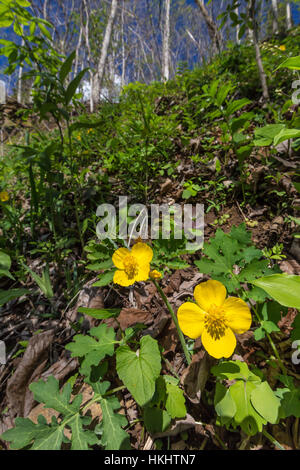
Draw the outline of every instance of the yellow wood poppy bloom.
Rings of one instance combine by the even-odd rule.
[[[149,279],[150,263],[153,257],[153,251],[148,245],[142,242],[135,243],[131,250],[124,248],[120,248],[116,250],[112,257],[113,264],[118,268],[114,275],[113,282],[122,286],[129,286],[137,282],[145,281]]]
[[[279,48],[281,51],[286,51],[286,46],[284,45],[280,45]]]
[[[194,297],[197,303],[186,302],[180,306],[177,313],[179,325],[183,333],[190,338],[195,339],[201,336],[202,343],[207,352],[213,357],[218,359],[222,357],[228,358],[232,355],[236,346],[236,340],[235,333],[240,334],[245,332],[250,328],[252,319],[250,310],[246,303],[242,299],[235,297],[230,297],[226,298],[226,288],[220,281],[210,280],[197,285],[194,291]]]
[[[4,191],[0,192],[0,201],[3,202],[7,202],[9,199],[9,195],[7,191]]]

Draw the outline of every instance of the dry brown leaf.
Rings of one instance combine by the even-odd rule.
[[[202,349],[197,353],[192,356],[192,363],[188,367],[183,373],[181,381],[182,381],[187,396],[192,403],[200,403],[201,394],[203,391],[209,375],[211,367],[218,361],[207,354],[208,353]]]
[[[138,323],[143,323],[147,325],[150,325],[153,321],[153,316],[148,312],[144,310],[135,308],[123,308],[120,313],[118,317],[118,322],[119,322],[122,329],[123,330],[134,325]]]
[[[194,428],[196,424],[197,424],[195,420],[191,415],[187,414],[185,418],[181,420],[177,420],[169,429],[163,432],[157,433],[153,434],[153,439],[162,437],[175,436],[191,428]]]
[[[48,350],[53,341],[54,335],[54,330],[49,330],[35,335],[30,339],[24,355],[12,377],[8,380],[6,392],[10,410],[13,415],[26,416],[31,410],[34,402],[32,392],[28,389],[29,384],[39,377],[43,370],[48,360]]]

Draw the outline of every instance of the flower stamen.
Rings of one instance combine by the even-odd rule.
[[[123,262],[124,266],[125,273],[126,273],[129,279],[133,279],[138,273],[138,262],[134,256],[130,255],[126,256]]]
[[[214,304],[210,307],[209,313],[205,317],[204,323],[205,327],[210,335],[214,340],[217,340],[224,336],[227,327],[223,308],[217,306]]]

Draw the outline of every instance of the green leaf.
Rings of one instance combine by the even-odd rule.
[[[163,432],[167,430],[171,422],[171,417],[167,411],[154,407],[145,407],[143,415],[145,425],[147,430],[150,434],[154,434],[159,432]]]
[[[218,382],[217,382],[215,391],[214,402],[215,409],[218,416],[224,418],[233,418],[236,412],[236,406],[234,401],[230,393],[229,389],[224,386]]]
[[[30,291],[26,289],[11,289],[7,290],[0,290],[0,307],[9,301],[22,296],[29,293]]]
[[[77,51],[73,51],[68,57],[62,65],[60,70],[59,73],[59,79],[63,84],[67,76],[70,72],[71,71],[73,62],[75,58],[76,52]]]
[[[102,309],[83,307],[81,307],[77,309],[79,313],[83,313],[97,319],[103,319],[117,317],[122,309]]]
[[[300,309],[300,298],[299,294],[300,290],[300,276],[294,275],[289,275],[284,273],[282,274],[276,274],[259,278],[254,281],[249,281],[253,284],[259,287],[265,291],[274,299],[282,305],[295,308]]]
[[[280,397],[281,403],[281,410],[280,410],[282,418],[286,418],[290,416],[294,416],[300,418],[300,388],[294,389],[285,388],[283,389],[276,389],[276,395]]]
[[[91,366],[97,366],[106,355],[112,356],[114,352],[114,347],[116,343],[115,338],[115,333],[113,328],[109,327],[105,324],[101,324],[101,325],[90,330],[90,334],[98,339],[98,341],[90,336],[78,335],[73,336],[74,342],[67,344],[65,348],[71,352],[71,357],[84,357],[84,360],[82,361],[80,370],[83,375],[89,376],[91,371]]]
[[[123,382],[139,405],[144,406],[150,401],[154,394],[155,390],[155,382],[159,375],[161,367],[161,358],[158,346],[157,341],[147,335],[142,338],[140,342],[140,349],[134,353],[127,345],[118,348],[116,354],[117,372],[119,377]]]
[[[248,367],[245,362],[237,361],[224,361],[217,365],[212,367],[211,371],[213,374],[221,379],[237,380],[240,379],[247,381],[251,375],[255,375],[250,372]]]
[[[268,146],[272,144],[274,139],[285,126],[284,124],[271,124],[264,126],[265,127],[255,129],[254,135],[255,135],[254,145],[259,146]]]
[[[84,69],[71,81],[65,93],[66,104],[68,104],[71,100],[76,92],[77,89],[83,77],[88,69]]]
[[[45,406],[49,408],[53,408],[65,416],[71,415],[75,413],[79,410],[78,400],[74,401],[70,405],[71,389],[71,385],[68,383],[66,384],[61,393],[60,394],[59,387],[59,381],[52,376],[49,376],[47,382],[40,380],[38,382],[34,382],[30,384],[29,389],[33,392],[35,400],[41,403],[45,403]]]
[[[276,70],[280,68],[287,68],[293,70],[300,70],[300,56],[295,56],[297,57],[291,57],[287,59],[274,70]]]
[[[167,382],[166,385],[166,393],[167,397],[165,406],[167,411],[172,418],[185,418],[186,414],[185,400],[183,392],[178,386]]]
[[[233,88],[232,84],[227,84],[229,85],[224,85],[219,88],[216,98],[216,103],[217,101],[218,106],[220,106],[223,104],[229,93]]]
[[[124,416],[114,412],[116,410],[120,408],[120,403],[116,397],[110,397],[108,398],[102,398],[100,402],[102,412],[103,416],[103,432],[101,442],[104,446],[106,450],[121,450],[130,449],[129,438],[128,434],[121,427],[128,424],[127,420]]]
[[[262,431],[262,426],[268,422],[255,410],[255,409],[252,405],[250,398],[252,392],[256,389],[257,385],[256,383],[249,381],[245,382],[239,379],[237,382],[230,387],[230,394],[235,403],[237,411],[234,417],[234,420],[236,424],[240,425],[244,432],[250,436]]]
[[[41,31],[44,35],[45,36],[51,41],[52,41],[52,37],[51,34],[44,25],[40,21],[39,23],[39,27]]]
[[[236,100],[229,103],[225,111],[226,116],[228,117],[235,113],[237,111],[242,108],[248,104],[252,103],[251,102],[250,100],[246,98],[241,98],[243,99]]]
[[[98,271],[102,269],[109,269],[113,267],[113,263],[111,258],[108,259],[101,262],[90,264],[86,266],[87,269],[95,271]]]
[[[40,432],[45,431],[45,427],[38,424],[33,423],[30,419],[26,418],[17,417],[15,420],[15,427],[6,431],[0,436],[2,440],[10,442],[10,449],[15,450],[21,449],[31,444],[34,439]]]
[[[9,271],[11,267],[11,260],[10,256],[5,253],[2,251],[0,251],[0,269]]]
[[[282,142],[289,139],[292,139],[300,137],[300,130],[298,129],[282,129],[279,133],[274,139],[274,146],[276,146]]]
[[[250,399],[253,406],[260,415],[269,422],[273,424],[277,423],[280,404],[280,400],[277,398],[267,382],[265,381],[259,385],[252,391]]]
[[[113,281],[115,270],[111,271],[109,271],[105,273],[102,275],[101,276],[100,280],[95,282],[92,286],[95,287],[100,287],[105,286],[109,284]]]

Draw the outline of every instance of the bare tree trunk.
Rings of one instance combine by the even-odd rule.
[[[292,29],[293,25],[292,26],[292,21],[291,6],[290,2],[287,2],[286,5],[286,22],[287,30]]]
[[[260,51],[258,33],[258,27],[256,19],[255,10],[255,0],[250,0],[250,15],[253,25],[253,40],[255,49],[257,66],[258,66],[260,80],[262,88],[264,101],[269,101],[269,95],[267,83],[266,76],[263,65]]]
[[[118,4],[118,0],[112,0],[110,13],[106,27],[102,45],[100,59],[98,65],[96,74],[94,76],[94,98],[93,96],[94,103],[99,103],[100,96],[100,92],[104,75],[105,70],[105,66],[109,47],[111,39],[113,26],[117,11]]]
[[[93,66],[92,65],[91,60],[92,57],[90,44],[89,33],[89,18],[90,20],[89,13],[89,9],[86,0],[83,0],[86,16],[86,21],[84,33],[86,46],[88,54],[88,59],[89,67]],[[93,74],[91,70],[89,71],[90,77],[90,112],[93,113],[94,111],[94,107],[93,94],[94,96],[93,87]]]
[[[163,81],[165,81],[169,80],[170,72],[169,73],[170,59],[170,0],[165,0],[165,18],[163,36],[163,46],[162,69],[162,75]]]
[[[273,34],[277,34],[279,33],[278,20],[278,5],[277,0],[272,0],[272,6],[273,20],[272,22]]]
[[[203,0],[195,0],[199,8],[208,28],[209,35],[212,41],[213,48],[213,52],[216,53],[217,51],[220,52],[222,44],[222,41],[220,33],[217,25],[212,18],[207,10]]]
[[[124,33],[124,0],[123,1],[121,13],[121,47],[122,61],[122,65],[121,84],[122,89],[125,85],[126,64],[125,46]]]
[[[240,33],[240,26],[238,23],[236,26],[236,43],[239,44],[240,44],[239,31]],[[239,16],[239,9],[237,6],[234,11],[237,16],[238,18]]]
[[[22,82],[23,70],[23,66],[20,66],[19,68],[18,77],[17,94],[17,101],[20,103],[22,103]],[[21,47],[23,47],[25,42],[23,38],[22,37]]]
[[[83,18],[82,5],[81,3],[80,10],[80,28],[78,41],[76,49],[76,53],[74,69],[74,75],[76,78],[76,76],[78,72],[79,57],[80,49],[82,44],[83,28]]]
[[[251,21],[251,0],[248,0],[247,3],[246,7],[246,11],[247,19]],[[253,37],[253,28],[247,27],[247,37],[249,41],[249,42],[253,43],[254,38]]]

